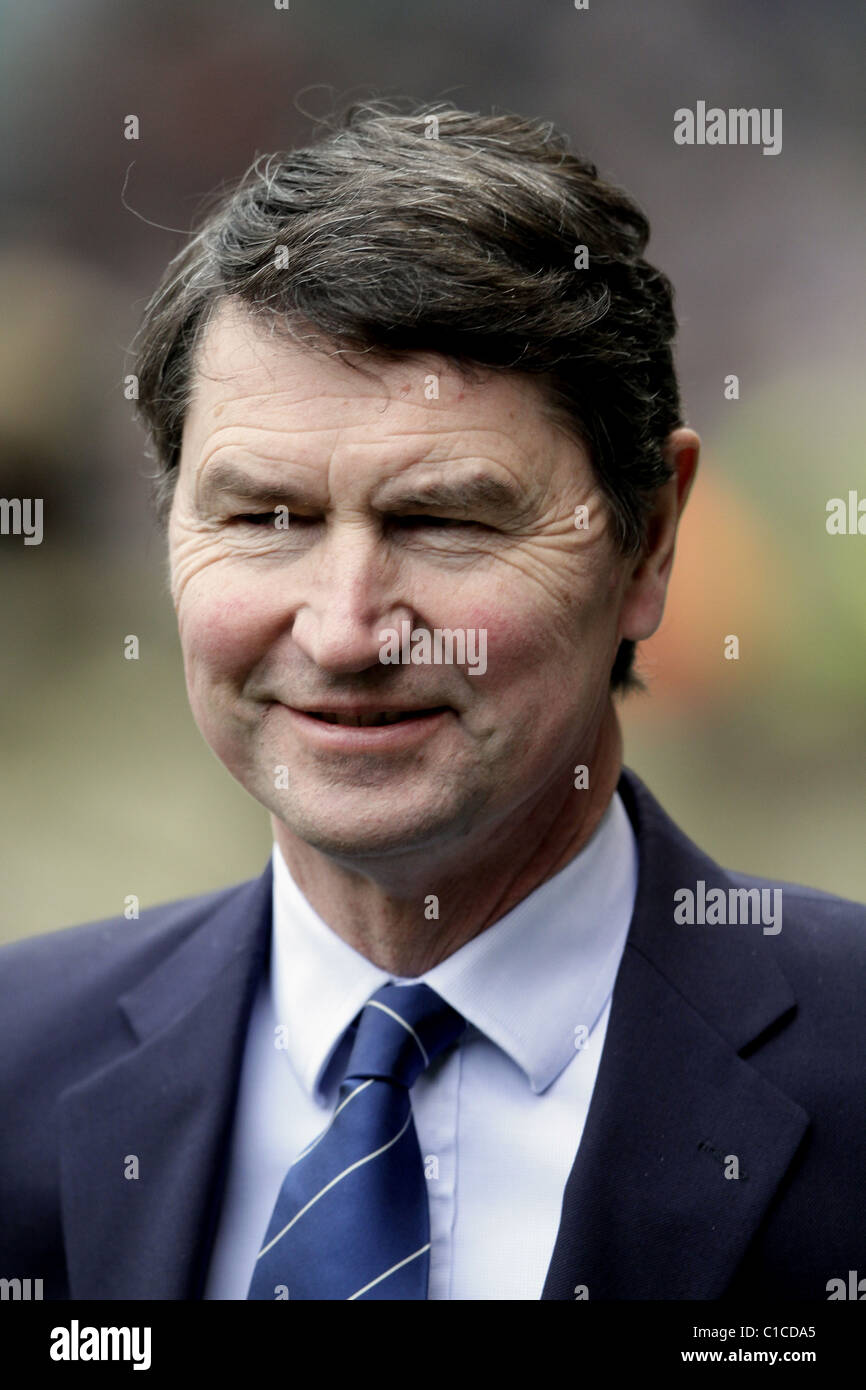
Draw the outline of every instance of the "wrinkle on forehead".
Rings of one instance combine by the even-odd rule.
[[[246,412],[245,426],[252,412],[281,411],[288,406],[315,409],[324,400],[331,402],[328,425],[305,423],[303,428],[366,427],[356,419],[359,400],[366,397],[374,411],[382,414],[403,402],[423,409],[428,421],[405,432],[395,421],[391,433],[440,431],[443,411],[459,417],[462,429],[470,428],[475,409],[501,410],[500,429],[510,436],[517,416],[540,411],[550,420],[551,407],[537,379],[514,371],[505,373],[473,363],[455,362],[436,353],[416,351],[379,357],[335,349],[331,352],[298,344],[291,336],[277,334],[235,301],[224,301],[205,330],[194,360],[190,399],[184,430],[184,446],[205,417],[215,422],[226,414],[234,418],[236,409]],[[423,389],[429,374],[440,382],[439,398],[427,399]],[[346,405],[346,420],[341,419],[340,400]],[[261,418],[256,423],[259,428],[270,428]],[[492,417],[484,428],[493,429]]]

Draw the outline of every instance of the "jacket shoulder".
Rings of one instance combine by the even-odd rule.
[[[817,996],[837,1010],[845,1002],[849,1022],[863,1028],[862,1010],[859,1004],[866,981],[866,905],[828,892],[797,883],[726,871],[728,878],[735,887],[773,894],[778,907],[778,933],[770,936],[766,943],[801,999]]]
[[[69,1003],[71,997],[94,988],[122,993],[234,898],[248,891],[256,880],[246,880],[227,888],[144,909],[137,919],[129,920],[120,916],[72,926],[15,941],[0,947],[0,1019],[21,1021],[22,1015]]]
[[[736,941],[749,942],[746,958],[756,952],[772,958],[803,994],[825,993],[832,983],[845,993],[866,981],[866,904],[804,884],[740,871],[719,864],[685,834],[631,769],[624,769],[619,789],[628,810],[638,842],[641,865],[658,918],[670,921],[675,893],[685,889],[696,894],[702,880],[706,889],[721,887],[729,907],[735,899],[742,917],[739,924],[703,928],[733,948]],[[765,910],[770,910],[776,920],[768,923]],[[746,908],[745,894],[753,899]]]

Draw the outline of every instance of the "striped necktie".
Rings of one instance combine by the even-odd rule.
[[[409,1092],[419,1074],[460,1036],[467,1023],[427,985],[398,986],[389,982],[374,994],[355,1021],[355,1036],[334,1114],[324,1132],[298,1156],[284,1179],[253,1275],[247,1299],[355,1300],[360,1299],[403,1300],[427,1298],[430,1239],[426,1184]]]

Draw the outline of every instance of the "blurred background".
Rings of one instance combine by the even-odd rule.
[[[45,498],[43,544],[0,535],[2,688],[2,926],[6,939],[122,912],[124,897],[136,893],[143,907],[259,874],[270,848],[267,814],[236,785],[202,741],[188,710],[160,535],[151,518],[144,442],[122,392],[127,352],[144,304],[206,193],[241,174],[257,154],[308,141],[314,116],[351,97],[404,95],[548,118],[647,210],[653,230],[648,256],[673,278],[680,322],[678,361],[688,420],[704,438],[702,471],[685,515],[665,624],[640,658],[649,691],[622,704],[627,761],[701,846],[727,865],[866,899],[863,796],[866,716],[866,536],[828,536],[826,501],[865,489],[863,366],[865,9],[852,1],[593,0],[582,12],[569,0],[292,0],[284,11],[268,0],[63,0],[0,3],[0,204],[0,496]],[[754,146],[675,146],[673,111],[697,104],[783,108],[783,151],[773,158]],[[140,660],[123,659],[125,635],[139,636]],[[726,635],[740,637],[740,660],[724,660]],[[140,139],[124,139],[126,115],[139,116]],[[724,380],[739,376],[740,400],[725,400]]]

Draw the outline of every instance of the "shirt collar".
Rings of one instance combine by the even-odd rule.
[[[637,851],[632,826],[617,792],[589,842],[562,870],[537,888],[506,915],[412,983],[426,983],[522,1068],[534,1093],[543,1092],[561,1072],[598,1022],[611,992],[631,918],[637,882]],[[334,1080],[328,1071],[351,1023],[377,988],[396,977],[376,966],[339,937],[316,913],[293,879],[277,846],[273,847],[273,932],[270,985],[276,1020],[281,1029],[281,1045],[302,1087],[324,1107]]]

